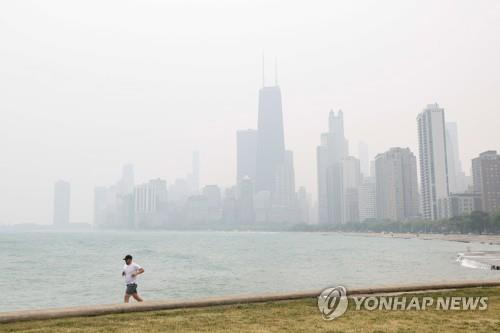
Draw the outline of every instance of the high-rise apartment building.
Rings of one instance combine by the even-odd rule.
[[[440,199],[447,198],[449,193],[448,177],[447,156],[445,121],[444,109],[437,104],[429,104],[417,117],[419,146],[420,175],[421,189],[421,204],[423,217],[428,220],[437,220],[440,216],[438,202]]]
[[[472,159],[472,171],[474,192],[479,193],[481,197],[482,210],[489,213],[494,213],[500,211],[500,155],[495,151],[487,151],[482,153],[476,158]]]
[[[416,158],[409,148],[392,148],[388,151],[377,155],[375,159],[376,186],[377,218],[380,220],[402,221],[416,218],[419,214],[419,201],[417,179],[417,171]]]
[[[361,223],[368,220],[374,220],[377,218],[376,209],[376,186],[375,177],[364,177],[359,187],[358,193],[359,201],[358,199],[359,207],[359,219]]]

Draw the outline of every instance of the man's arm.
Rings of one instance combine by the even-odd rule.
[[[140,274],[144,273],[144,269],[143,268],[139,266],[132,274],[132,276],[136,276]]]

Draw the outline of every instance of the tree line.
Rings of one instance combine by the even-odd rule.
[[[490,214],[480,211],[475,211],[470,214],[451,218],[434,221],[419,220],[405,221],[391,221],[367,220],[363,222],[340,224],[319,224],[315,225],[301,224],[296,225],[291,229],[294,231],[332,231],[355,232],[383,232],[406,233],[437,233],[470,234],[500,234],[500,211],[494,214]]]

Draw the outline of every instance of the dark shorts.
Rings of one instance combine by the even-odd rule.
[[[126,289],[126,294],[131,295],[137,293],[137,284],[133,283],[135,284],[127,284]]]

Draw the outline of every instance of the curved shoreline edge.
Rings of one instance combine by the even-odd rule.
[[[339,232],[337,233],[346,236],[369,237],[389,238],[396,239],[416,239],[429,241],[434,240],[448,241],[464,243],[470,243],[472,247],[475,244],[479,244],[500,245],[500,235],[496,234],[495,235],[485,234],[451,234],[432,233],[434,234],[426,233],[402,233],[380,232]]]
[[[171,300],[147,301],[142,303],[116,304],[46,309],[34,310],[26,310],[0,313],[0,323],[8,323],[22,321],[94,316],[124,313],[152,311],[175,309],[207,307],[213,306],[280,301],[308,298],[317,298],[322,290],[316,290],[314,291],[306,291],[286,293],[253,294],[186,300]],[[377,286],[364,288],[348,288],[348,296],[357,295],[414,292],[482,287],[496,287],[500,286],[500,280],[488,281],[466,281],[446,282],[422,284],[408,284]]]

